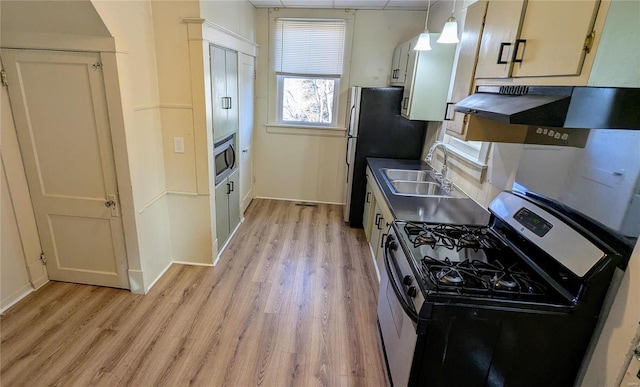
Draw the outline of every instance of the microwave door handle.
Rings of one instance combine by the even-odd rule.
[[[232,162],[229,168],[232,169],[235,167],[236,159],[236,154],[234,146],[230,144],[229,147],[232,153]],[[226,159],[226,153],[225,155],[225,161]],[[227,165],[229,165],[228,163],[227,161]]]

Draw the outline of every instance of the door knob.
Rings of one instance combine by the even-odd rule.
[[[105,202],[105,206],[109,208],[110,207],[115,206],[116,204],[114,200],[109,200]]]

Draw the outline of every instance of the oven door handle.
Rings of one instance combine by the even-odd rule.
[[[386,270],[389,277],[389,281],[400,304],[402,308],[409,318],[415,323],[417,323],[419,317],[415,310],[408,304],[399,287],[396,282],[396,278],[391,267],[390,257],[392,254],[389,249],[390,243],[385,243],[385,246],[383,250],[384,261]]]

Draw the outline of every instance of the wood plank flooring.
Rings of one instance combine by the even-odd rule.
[[[58,282],[49,283],[8,310],[0,320],[0,382],[2,386],[44,385],[139,386],[172,386],[189,385],[212,386],[383,386],[385,382],[377,339],[376,314],[377,279],[363,231],[346,227],[342,220],[342,207],[334,205],[298,206],[291,202],[255,199],[246,214],[246,219],[214,268],[174,264],[147,295],[135,295],[123,290]]]

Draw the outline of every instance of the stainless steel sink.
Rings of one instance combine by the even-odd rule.
[[[422,181],[437,182],[431,175],[428,171],[420,170],[413,170],[391,169],[383,169],[384,172],[387,178],[391,181]]]
[[[438,183],[430,182],[408,181],[402,181],[396,180],[391,182],[391,187],[393,192],[398,195],[410,196],[429,197],[437,196],[440,197],[453,197],[460,198],[465,196],[455,188],[453,186],[448,190],[444,188]]]

